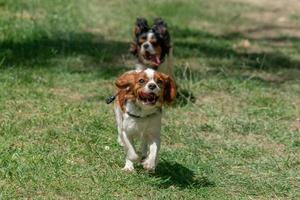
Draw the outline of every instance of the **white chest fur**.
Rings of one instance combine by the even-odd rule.
[[[141,142],[141,157],[146,158],[143,163],[144,168],[148,170],[154,170],[157,163],[158,151],[159,151],[160,143],[161,118],[162,114],[160,108],[155,108],[147,110],[143,110],[135,105],[135,103],[131,102],[127,102],[125,105],[125,112],[122,111],[121,108],[116,105],[115,108],[116,119],[119,133],[118,140],[120,144],[124,147],[126,154],[126,161],[125,165],[124,170],[129,171],[134,171],[133,162],[141,160],[139,155],[136,153],[133,141],[138,138]],[[148,145],[149,147],[149,154],[148,151]]]

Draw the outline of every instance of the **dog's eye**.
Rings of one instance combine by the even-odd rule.
[[[145,42],[146,40],[146,36],[143,36],[139,38],[139,43],[141,44]]]
[[[141,44],[145,42],[145,40],[144,39],[140,39],[139,42],[139,44]]]
[[[163,85],[163,81],[161,80],[157,80],[157,84],[161,85],[162,83]]]
[[[138,82],[141,84],[145,83],[145,80],[144,79],[140,79]]]

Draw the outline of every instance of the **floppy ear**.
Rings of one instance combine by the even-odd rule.
[[[135,82],[135,78],[136,72],[127,72],[123,74],[116,80],[115,85],[120,89],[125,89],[129,87],[131,88],[129,89],[133,88]]]
[[[149,29],[148,23],[146,19],[141,17],[138,17],[136,20],[135,26],[134,29],[134,34],[136,37],[140,34],[148,31]]]
[[[154,32],[158,34],[161,39],[162,39],[165,46],[166,49],[167,47],[167,54],[169,51],[170,46],[171,48],[170,37],[169,33],[167,29],[167,25],[163,20],[163,19],[159,17],[154,20],[154,26],[151,28],[155,31]]]
[[[137,43],[135,41],[131,43],[130,46],[129,52],[133,54],[133,55],[137,55],[138,49]]]
[[[170,103],[174,101],[176,97],[176,86],[174,81],[171,77],[166,75],[165,80],[164,97],[164,101],[168,103]]]

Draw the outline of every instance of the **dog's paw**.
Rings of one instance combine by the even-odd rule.
[[[123,169],[122,167],[122,171],[131,173],[132,172],[136,171],[135,170],[133,166],[127,166],[125,165]]]
[[[154,161],[147,159],[142,163],[144,169],[150,172],[155,172],[155,169],[156,165]]]

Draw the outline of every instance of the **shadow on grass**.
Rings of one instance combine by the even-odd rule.
[[[231,59],[234,66],[245,66],[253,69],[270,70],[279,70],[283,68],[288,69],[300,69],[300,61],[292,59],[290,57],[283,54],[278,51],[266,52],[240,52],[233,49],[231,46],[242,39],[247,38],[241,33],[232,33],[225,35],[214,35],[210,33],[189,29],[182,29],[176,26],[173,31],[174,33],[173,38],[176,38],[175,44],[175,53],[177,57],[182,58],[200,57],[204,58],[225,59]],[[284,39],[285,41],[298,42],[300,38],[292,37],[285,37]],[[281,37],[277,38],[264,38],[265,41],[272,41],[281,40],[284,38]],[[193,40],[184,41],[188,37]]]
[[[99,77],[108,78],[116,76],[126,70],[122,61],[122,57],[128,54],[129,43],[118,41],[106,40],[102,35],[98,35],[86,32],[79,33],[58,33],[54,34],[50,37],[42,34],[20,42],[14,41],[4,41],[0,42],[0,63],[1,67],[25,67],[29,68],[36,67],[42,67],[47,68],[65,63],[55,61],[58,60],[71,58],[76,61],[67,63],[71,72],[78,73],[95,72],[99,73]],[[231,46],[245,37],[243,34],[238,32],[224,35],[215,35],[207,32],[190,29],[183,29],[175,26],[172,30],[172,37],[174,38],[175,52],[175,57],[187,59],[192,58],[201,58],[219,61],[219,64],[208,64],[212,67],[219,67],[225,58],[231,61],[227,68],[229,71],[238,68],[256,69],[270,71],[276,71],[282,69],[300,69],[300,61],[293,59],[279,52],[238,52]],[[180,105],[185,105],[189,101],[193,102],[194,96],[190,91],[181,89],[182,91],[178,90],[178,101]],[[298,42],[299,38],[295,37],[273,38],[263,38],[263,41],[285,41]]]
[[[108,75],[114,76],[122,70],[122,67],[118,67],[121,62],[122,55],[126,54],[129,46],[129,44],[125,42],[107,40],[102,36],[84,32],[81,33],[57,33],[51,37],[43,36],[38,36],[30,40],[22,41],[18,42],[14,41],[6,41],[0,42],[0,59],[2,67],[25,67],[29,68],[36,67],[50,67],[54,65],[50,63],[55,62],[55,59],[67,59],[70,57],[82,59],[82,61],[79,60],[77,65],[84,65],[81,68],[71,63],[74,66],[73,71],[80,73],[84,73],[90,70],[103,70]]]
[[[215,183],[211,181],[206,177],[196,177],[195,173],[191,170],[184,166],[178,163],[170,163],[166,161],[163,161],[159,163],[153,176],[160,177],[163,181],[163,183],[161,183],[160,187],[165,188],[167,188],[171,186],[174,186],[182,188],[205,187],[214,187]]]

